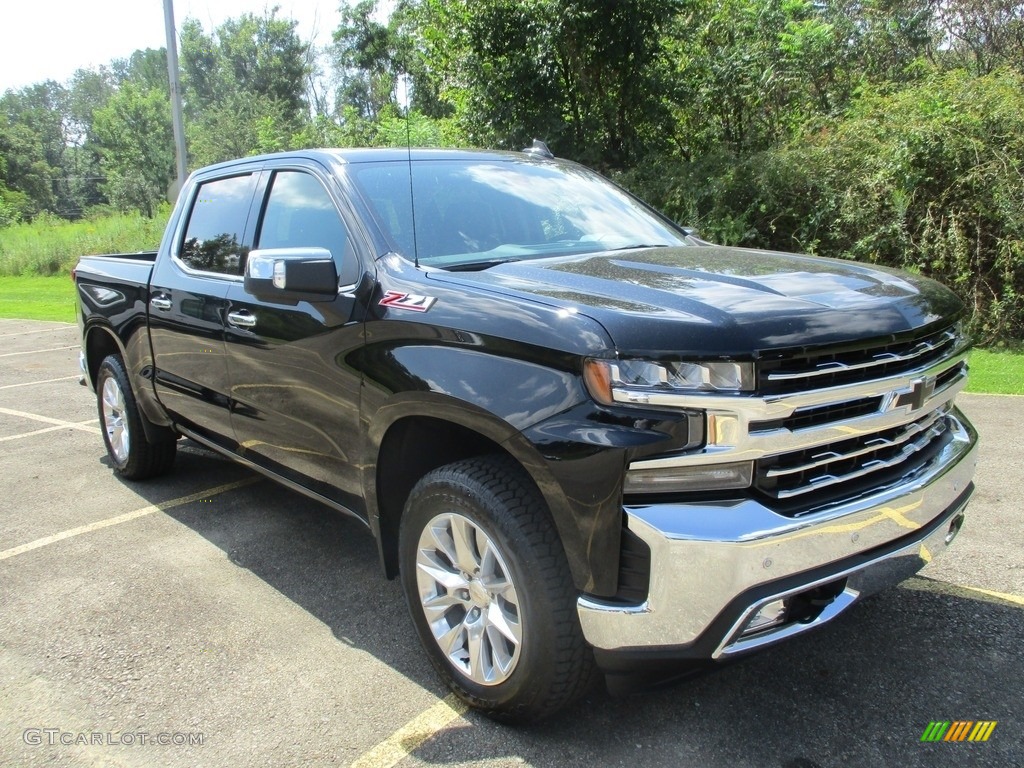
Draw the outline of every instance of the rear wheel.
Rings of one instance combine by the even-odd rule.
[[[412,617],[427,654],[450,688],[466,702],[492,716],[507,721],[533,721],[563,708],[584,692],[594,678],[593,655],[582,636],[576,611],[576,593],[560,541],[541,496],[520,467],[500,456],[458,462],[433,471],[420,480],[409,496],[400,530],[401,577]]]
[[[99,419],[107,451],[115,472],[126,479],[139,480],[165,473],[173,466],[176,450],[176,441],[172,439],[151,443],[147,438],[142,421],[145,417],[138,408],[122,358],[118,355],[109,355],[101,364],[97,375],[96,386]]]

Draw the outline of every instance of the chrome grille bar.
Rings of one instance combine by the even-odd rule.
[[[892,468],[904,463],[912,456],[930,445],[932,441],[946,432],[945,421],[940,421],[913,440],[907,443],[893,456],[888,459],[876,459],[866,463],[856,470],[839,475],[825,474],[810,478],[806,484],[796,488],[776,491],[773,495],[780,499],[787,499],[821,490],[830,486],[848,482],[882,470]]]
[[[819,364],[816,369],[791,372],[772,372],[767,375],[768,381],[791,381],[853,371],[864,370],[895,363],[911,363],[956,341],[956,334],[950,329],[941,333],[934,341],[924,340],[915,345],[909,352],[902,354],[891,352],[885,352],[874,355],[873,359],[860,363],[844,363],[840,361],[831,361]]]
[[[847,460],[870,454],[888,448],[894,448],[907,442],[923,431],[930,429],[943,414],[937,410],[921,421],[909,423],[896,437],[888,438],[880,436],[866,440],[862,446],[854,450],[841,453],[832,450],[813,456],[811,462],[789,467],[775,467],[766,472],[766,477],[771,478],[780,477],[809,471],[838,461]]]

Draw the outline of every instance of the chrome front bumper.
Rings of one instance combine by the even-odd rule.
[[[640,605],[621,605],[583,595],[577,605],[586,640],[600,651],[664,651],[693,649],[692,655],[719,658],[776,642],[832,620],[863,595],[903,581],[944,550],[958,530],[970,492],[977,459],[977,434],[963,415],[954,409],[950,414],[953,438],[922,475],[904,484],[800,518],[785,517],[750,499],[728,505],[701,503],[627,506],[628,527],[651,548],[651,572],[648,599]],[[834,586],[838,594],[811,620],[796,620],[757,632],[745,632],[750,621],[764,605],[812,591],[824,583]]]

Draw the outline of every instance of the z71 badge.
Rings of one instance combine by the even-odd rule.
[[[419,312],[425,312],[429,310],[437,300],[435,297],[413,294],[408,294],[396,291],[387,291],[378,304],[382,306]]]

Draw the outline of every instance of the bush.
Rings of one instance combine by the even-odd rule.
[[[725,244],[784,249],[865,261],[909,270],[939,279],[957,291],[970,308],[972,329],[980,343],[1024,338],[1024,76],[1005,71],[978,78],[953,70],[896,92],[864,93],[843,119],[833,121],[785,147],[742,157],[723,152],[688,162],[667,158],[621,176],[620,181],[682,223],[696,226],[706,238]]]
[[[50,214],[41,214],[30,223],[22,223],[0,228],[0,275],[48,275],[68,273],[81,255],[155,250],[158,246],[171,210],[169,204],[163,204],[151,220],[137,213],[105,215],[96,212],[79,221],[71,222],[60,219]]]

